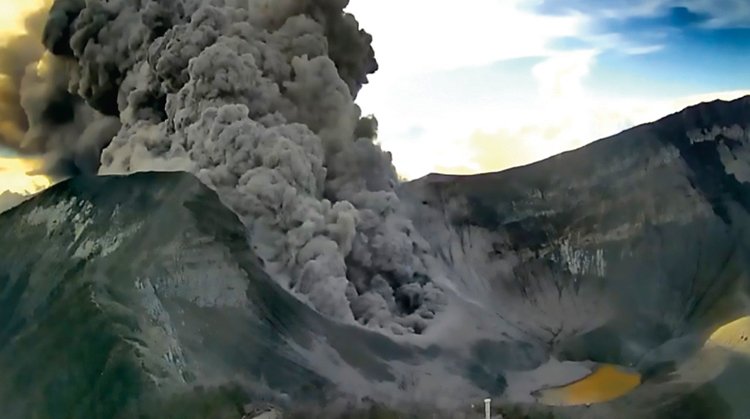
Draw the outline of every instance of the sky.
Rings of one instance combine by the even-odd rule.
[[[694,104],[715,99],[730,100],[750,93],[750,0],[468,0],[464,2],[441,0],[351,0],[348,10],[356,15],[363,28],[372,34],[380,68],[360,94],[357,101],[366,113],[376,114],[380,124],[379,142],[392,153],[400,175],[410,180],[432,172],[467,174],[500,170],[533,162],[614,134],[638,124],[650,122]]]
[[[39,9],[45,2],[45,0],[0,0],[0,34],[4,35],[11,34],[24,33],[23,17]]]
[[[737,98],[750,92],[750,0],[495,0],[350,0],[349,10],[373,36],[380,69],[356,99],[366,114],[376,114],[380,125],[379,142],[392,153],[400,176],[412,180],[431,172],[467,174],[494,171],[530,163],[656,119],[702,101]],[[44,178],[23,173],[39,165],[32,160],[22,160],[0,149],[0,191],[26,193],[47,184]],[[0,0],[0,40],[23,30],[22,17],[35,10],[47,0]]]
[[[44,176],[29,173],[38,169],[42,163],[38,160],[18,158],[15,154],[7,150],[0,148],[0,210],[4,209],[2,193],[7,192],[18,194],[26,194],[35,192],[49,185],[49,180]],[[23,17],[39,9],[45,0],[0,0],[0,46],[4,43],[7,38],[24,32]],[[0,79],[0,94],[3,93],[2,77]]]

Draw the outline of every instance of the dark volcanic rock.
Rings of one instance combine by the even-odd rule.
[[[650,371],[666,362],[678,362],[696,351],[714,327],[748,313],[750,192],[750,97],[733,101],[702,104],[542,162],[497,173],[469,176],[432,175],[402,186],[401,195],[409,201],[411,214],[420,232],[434,245],[447,275],[456,281],[457,292],[489,308],[486,315],[506,319],[562,360],[609,362]]]
[[[750,404],[742,391],[750,362],[742,355],[723,363],[700,362],[703,342],[715,327],[748,313],[750,190],[750,99],[704,104],[539,163],[498,173],[466,177],[434,175],[401,186],[400,192],[416,226],[433,247],[435,280],[448,292],[448,304],[422,336],[393,337],[329,320],[283,289],[267,275],[248,244],[245,229],[214,193],[187,173],[144,173],[123,177],[81,177],[59,184],[0,216],[0,404],[3,418],[242,418],[245,406],[268,403],[311,417],[331,417],[352,405],[370,412],[465,408],[489,395],[516,411],[563,418],[664,418],[693,412],[703,418],[745,418]],[[643,373],[644,385],[619,400],[586,408],[538,408],[531,395],[542,386],[563,384],[582,377],[597,363],[619,364]]]
[[[56,186],[0,216],[0,398],[4,418],[241,418],[245,404],[257,401],[323,406],[336,400],[356,400],[375,391],[409,394],[399,371],[411,374],[408,367],[396,369],[388,363],[418,364],[415,359],[431,359],[434,355],[357,327],[331,323],[280,288],[265,272],[247,243],[245,230],[235,215],[223,206],[216,195],[191,175],[176,173],[141,173],[126,177],[76,178]]]
[[[268,331],[267,322],[295,318],[294,309],[275,310],[273,315],[265,308],[287,304],[282,293],[278,296],[245,243],[244,231],[234,215],[220,204],[214,195],[189,175],[138,174],[127,178],[79,178],[56,186],[27,203],[0,215],[0,267],[0,401],[6,418],[53,418],[176,417],[198,417],[213,405],[230,416],[211,410],[219,417],[238,417],[243,402],[236,389],[212,387],[227,383],[228,368],[243,365],[272,384],[282,381],[295,384],[299,393],[307,386],[325,386],[325,381],[303,367],[284,368],[285,355],[280,337]]]

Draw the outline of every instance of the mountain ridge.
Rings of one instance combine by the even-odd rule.
[[[57,185],[0,215],[0,366],[9,373],[0,378],[0,404],[8,407],[10,417],[122,417],[169,417],[160,404],[179,411],[175,405],[192,399],[188,413],[197,415],[205,409],[238,418],[247,402],[268,401],[288,409],[295,405],[337,410],[372,401],[406,412],[408,406],[450,411],[490,395],[499,402],[567,418],[658,418],[692,409],[705,417],[741,417],[750,406],[730,393],[737,373],[749,368],[741,358],[725,371],[699,371],[688,377],[682,368],[712,329],[748,312],[750,243],[745,171],[750,162],[750,97],[729,103],[718,102],[645,125],[540,163],[491,174],[463,177],[431,176],[399,186],[405,212],[432,247],[435,277],[448,292],[450,305],[423,337],[396,337],[332,321],[289,293],[264,272],[262,262],[251,250],[245,228],[214,192],[187,173],[137,173],[129,176],[77,177]],[[534,395],[541,388],[580,379],[598,364],[625,366],[647,378],[643,386],[618,400],[589,407],[540,408]],[[40,369],[47,359],[68,370]],[[33,384],[19,384],[24,376],[35,376]]]
[[[653,121],[643,123],[606,137],[600,138],[579,147],[530,163],[501,170],[474,174],[446,174],[438,172],[432,172],[420,178],[412,180],[412,182],[424,180],[429,178],[434,181],[441,179],[458,179],[472,177],[483,177],[496,175],[502,173],[511,172],[532,166],[549,164],[574,154],[579,151],[601,143],[620,140],[626,135],[633,135],[656,125],[662,125],[680,120],[691,126],[693,130],[708,126],[721,125],[734,125],[738,123],[746,123],[750,118],[750,94],[733,100],[724,100],[720,99],[696,104],[662,117]],[[732,108],[731,112],[726,110]],[[701,125],[700,121],[704,121]]]

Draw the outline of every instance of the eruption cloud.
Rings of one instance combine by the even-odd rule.
[[[106,117],[85,104],[81,98],[68,92],[68,67],[75,63],[47,54],[41,40],[47,17],[48,5],[27,17],[25,23],[26,33],[10,36],[0,48],[0,144],[27,155],[43,155],[46,161],[43,172],[54,177],[63,177],[82,172],[97,173],[100,151],[119,130],[119,119]]]
[[[398,180],[389,155],[376,144],[377,121],[362,114],[354,99],[377,65],[369,36],[353,16],[344,12],[349,0],[55,0],[42,34],[45,47],[61,63],[66,63],[65,82],[73,101],[80,99],[99,119],[117,117],[122,126],[100,155],[100,174],[120,174],[152,170],[185,170],[195,174],[241,217],[251,234],[251,242],[273,277],[326,316],[398,333],[421,333],[445,303],[445,295],[428,274],[430,249],[405,216],[394,190]],[[74,155],[84,149],[98,156],[97,140],[82,139],[65,150]]]

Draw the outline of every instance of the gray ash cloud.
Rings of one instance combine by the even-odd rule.
[[[42,35],[44,44],[61,62],[74,63],[66,69],[67,90],[93,112],[117,118],[122,125],[100,154],[101,174],[156,170],[187,170],[219,193],[223,201],[241,216],[251,233],[253,245],[276,279],[319,311],[334,318],[401,333],[421,333],[445,302],[444,294],[428,275],[429,247],[404,214],[394,189],[398,181],[390,156],[376,142],[377,121],[363,115],[353,100],[377,67],[370,37],[344,9],[349,0],[108,0],[55,0]],[[87,149],[98,155],[99,143]]]
[[[100,152],[112,138],[119,128],[118,118],[106,117],[88,106],[82,98],[68,91],[69,69],[75,62],[47,54],[42,42],[43,32],[47,19],[47,9],[43,8],[29,16],[25,21],[26,33],[10,37],[0,49],[0,144],[28,155],[43,155],[47,162],[46,173],[54,177],[62,177],[82,172],[95,173],[98,169]]]

